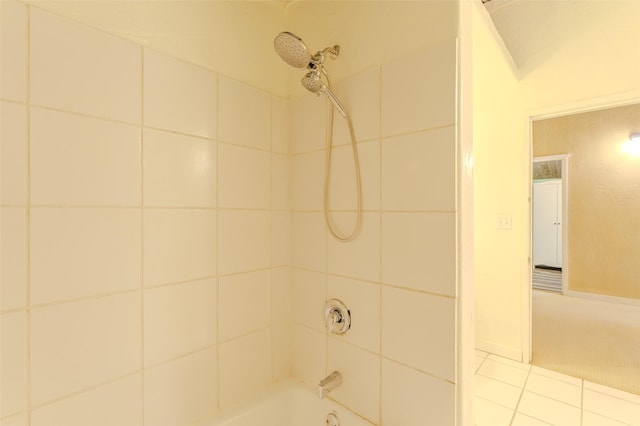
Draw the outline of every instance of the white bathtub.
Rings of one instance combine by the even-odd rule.
[[[320,400],[313,391],[302,385],[291,381],[285,381],[274,386],[269,393],[254,401],[243,405],[209,421],[198,423],[194,426],[325,426],[327,414],[334,411],[340,420],[340,426],[373,426],[373,424],[352,413],[347,409],[328,399]]]

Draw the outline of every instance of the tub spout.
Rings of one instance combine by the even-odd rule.
[[[320,399],[324,399],[328,393],[336,388],[342,384],[342,375],[337,371],[335,371],[320,381],[318,388],[318,395]]]

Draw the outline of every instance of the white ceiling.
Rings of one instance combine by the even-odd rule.
[[[566,46],[573,48],[581,43],[591,43],[600,48],[609,39],[613,42],[621,31],[637,34],[640,27],[640,0],[485,0],[485,6],[489,12],[499,33],[503,39],[522,75],[529,73],[548,58],[561,51],[564,55]]]

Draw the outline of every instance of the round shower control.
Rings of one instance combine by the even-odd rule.
[[[333,412],[328,413],[326,420],[326,426],[340,426],[340,421],[335,411],[331,411]]]
[[[326,300],[324,314],[325,324],[329,332],[334,334],[341,335],[345,334],[350,329],[351,323],[351,315],[349,310],[344,303],[337,299]]]

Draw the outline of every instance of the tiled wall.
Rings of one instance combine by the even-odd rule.
[[[134,425],[179,426],[233,405],[241,398],[289,374],[289,285],[288,102],[216,73],[158,53],[22,3],[2,1],[2,424],[16,426]]]
[[[443,44],[427,48],[346,79],[336,86],[336,92],[352,116],[361,161],[364,211],[361,234],[355,241],[339,243],[326,231],[322,211],[322,187],[324,168],[324,98],[307,95],[291,100],[292,177],[291,182],[292,233],[293,367],[293,374],[311,386],[333,370],[342,371],[344,384],[331,393],[333,397],[375,424],[408,426],[428,424],[451,425],[455,423],[456,295],[456,139],[455,129],[456,43],[452,40]],[[354,219],[353,165],[347,127],[340,116],[335,113],[334,153],[330,202],[338,229],[348,232]],[[326,298],[339,298],[352,310],[352,328],[344,337],[327,336],[322,317],[323,305]]]

